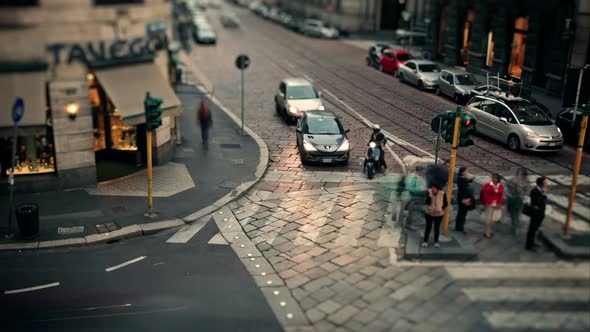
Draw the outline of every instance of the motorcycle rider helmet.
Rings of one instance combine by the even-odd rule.
[[[372,127],[374,133],[376,133],[380,132],[380,128],[381,129],[379,125],[378,124],[374,124]]]

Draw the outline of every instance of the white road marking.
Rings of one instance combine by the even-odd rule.
[[[352,112],[367,125],[372,127],[373,123],[357,112],[345,102],[341,100],[331,92],[325,88],[324,91],[326,93],[346,107],[350,111]],[[382,131],[390,140],[394,140],[397,144],[404,145],[408,145],[421,152],[430,156],[434,159],[434,156],[427,152],[417,147],[416,147],[409,143],[404,141],[397,137],[383,130]],[[406,166],[400,157],[391,149],[389,145],[386,145],[386,147],[391,154],[398,163],[402,168],[402,173],[407,173]]]
[[[120,305],[116,305],[99,307],[94,307],[84,308],[80,310],[82,311],[90,311],[97,310],[110,309],[123,308],[130,307],[133,305],[129,304],[124,304]]]
[[[193,237],[207,224],[210,219],[210,215],[207,215],[197,220],[193,224],[189,225],[183,227],[167,240],[166,243],[185,243],[189,241]]]
[[[4,291],[5,295],[21,293],[39,290],[58,286],[61,284],[59,282],[56,282],[52,283],[43,285],[26,288],[12,290],[8,290]]]
[[[219,245],[228,245],[228,243],[223,237],[220,233],[218,233],[212,237],[208,242],[208,244]]]
[[[297,236],[293,241],[293,245],[309,245],[315,243],[317,239],[321,233],[323,228],[328,220],[327,218],[333,211],[333,209],[336,204],[335,200],[331,198],[331,200],[321,203],[315,206],[311,212],[314,213],[322,212],[326,214],[325,216],[322,216],[314,220],[310,220],[304,225],[299,228],[299,232]],[[320,195],[318,199],[323,196],[325,195]],[[332,196],[330,194],[326,196]]]
[[[301,75],[307,80],[310,82],[313,82],[314,81],[312,77],[306,74]]]
[[[340,228],[339,235],[335,242],[337,245],[341,245],[358,246],[358,239],[362,230],[362,227],[366,222],[364,218],[368,215],[368,207],[360,209],[352,213],[354,214],[354,219],[359,219],[352,221],[348,222]],[[358,203],[363,203],[369,206],[374,202],[375,191],[371,191],[369,192],[358,192],[355,196],[351,207]]]
[[[520,302],[531,302],[535,301],[548,302],[558,302],[562,301],[567,302],[582,302],[587,303],[590,299],[590,289],[586,288],[556,287],[546,288],[548,287],[529,287],[525,288],[507,287],[497,287],[491,288],[481,287],[465,288],[463,291],[470,300],[484,302],[501,302],[505,301]]]
[[[146,258],[146,256],[141,256],[139,257],[134,259],[120,264],[115,266],[110,267],[105,269],[106,272],[110,272],[121,268],[126,266],[140,261]]]
[[[163,265],[166,263],[162,262],[159,262],[152,265],[155,266]]]
[[[447,267],[447,271],[452,279],[581,279],[586,280],[590,279],[590,267],[586,264],[581,264],[569,268],[559,267],[559,265],[543,267],[529,266],[522,264],[517,264],[501,269],[489,266],[473,267],[464,266],[462,267]]]
[[[43,322],[60,321],[75,320],[86,319],[101,318],[110,317],[125,316],[129,316],[145,314],[149,314],[170,312],[186,310],[189,308],[186,306],[182,306],[180,307],[176,307],[163,309],[149,310],[131,312],[115,313],[111,314],[89,315],[81,316],[65,317],[53,318],[41,320],[34,320],[30,322]]]
[[[485,318],[494,329],[525,329],[528,331],[533,331],[537,329],[542,330],[551,330],[555,331],[562,330],[564,325],[567,326],[564,330],[587,330],[590,326],[590,315],[586,312],[573,311],[569,312],[560,312],[508,311],[492,311],[483,313]]]

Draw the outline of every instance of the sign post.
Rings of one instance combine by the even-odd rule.
[[[24,114],[24,102],[22,98],[18,97],[15,101],[13,105],[12,112],[12,117],[14,124],[12,147],[11,162],[11,167],[9,177],[9,205],[8,226],[6,238],[11,238],[15,235],[12,232],[12,218],[14,207],[14,173],[16,158],[16,151],[18,132],[18,123],[22,118]]]
[[[241,72],[241,134],[243,137],[244,133],[244,71],[249,67],[250,61],[249,57],[247,55],[241,54],[236,59],[236,66]]]

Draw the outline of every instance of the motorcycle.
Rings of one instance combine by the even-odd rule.
[[[367,157],[365,160],[365,168],[367,173],[368,179],[373,179],[380,166],[380,158],[381,152],[376,143],[374,142],[370,142],[369,147],[367,151]]]

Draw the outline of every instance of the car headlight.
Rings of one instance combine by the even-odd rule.
[[[535,131],[527,130],[526,132],[527,136],[532,137],[536,137],[534,138],[540,137]]]
[[[299,112],[298,109],[294,106],[289,106],[288,109],[289,112],[295,114],[297,114]]]
[[[324,111],[325,110],[325,106],[324,105],[320,105],[318,108],[318,110]]]
[[[317,149],[309,142],[305,140],[303,140],[303,146],[306,151],[317,151]]]
[[[561,137],[562,134],[563,135],[561,130],[558,126],[557,129],[557,130]]]
[[[350,145],[348,140],[346,139],[345,139],[338,149],[337,151],[348,151],[350,149]]]

